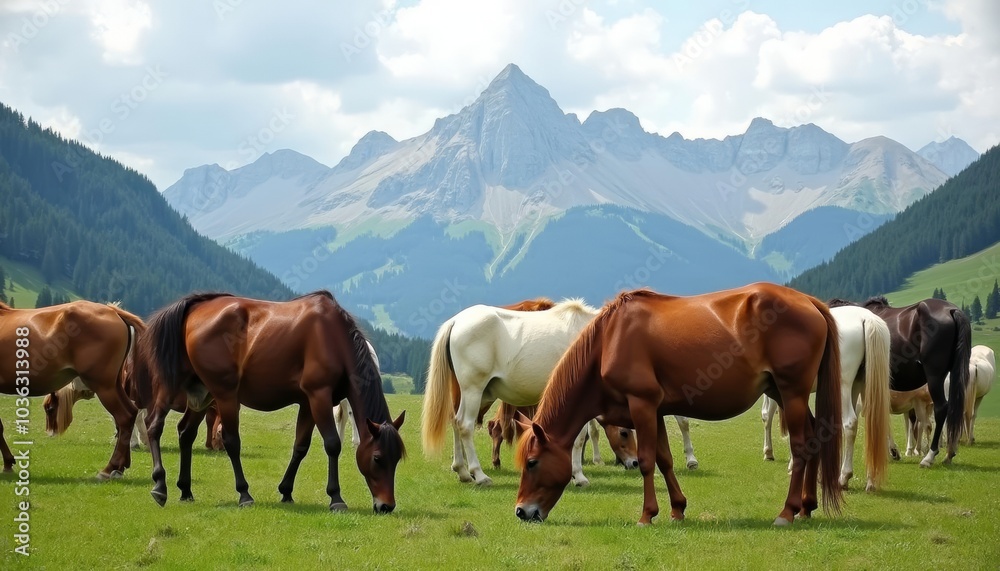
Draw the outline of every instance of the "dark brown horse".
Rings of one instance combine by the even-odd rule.
[[[623,293],[604,307],[567,350],[552,373],[533,422],[522,418],[525,430],[514,458],[522,472],[515,513],[521,520],[545,520],[571,478],[570,449],[583,424],[602,413],[609,423],[635,427],[645,496],[639,525],[648,525],[659,512],[654,486],[654,466],[659,468],[666,481],[673,519],[683,519],[686,501],[674,474],[663,416],[670,414],[710,420],[729,419],[749,409],[763,393],[781,402],[789,431],[793,462],[788,495],[775,525],[789,525],[796,514],[808,517],[817,506],[817,473],[821,474],[824,508],[839,512],[842,492],[838,483],[841,441],[840,381],[838,331],[829,310],[820,300],[774,284],[755,284],[738,289],[691,297],[665,296],[646,290]],[[808,407],[813,383],[817,383],[816,419]]]
[[[956,453],[962,425],[966,386],[968,382],[971,347],[971,326],[967,317],[956,305],[940,299],[927,299],[912,305],[896,308],[890,307],[885,297],[872,297],[861,305],[883,319],[889,328],[891,336],[891,389],[895,391],[911,391],[927,385],[934,403],[935,427],[929,451],[919,464],[924,467],[930,467],[939,451],[940,436],[946,420],[948,427],[948,453],[944,463],[949,463]],[[859,305],[849,301],[834,299],[829,302],[831,307],[842,305]],[[951,373],[950,395],[945,395],[945,379]]]
[[[145,328],[141,319],[111,304],[104,305],[87,301],[77,301],[40,309],[14,309],[0,302],[0,346],[10,349],[0,352],[0,393],[17,395],[16,405],[20,408],[28,408],[27,397],[42,396],[57,390],[79,377],[84,386],[95,394],[114,419],[118,435],[116,445],[109,463],[98,475],[98,479],[119,478],[130,465],[129,442],[137,410],[123,392],[120,381],[123,363],[132,344]],[[15,462],[3,437],[3,428],[0,422],[0,445],[5,471],[9,471]]]
[[[333,406],[346,397],[367,431],[356,451],[357,464],[373,496],[374,511],[387,514],[395,508],[394,479],[397,464],[406,453],[398,431],[405,414],[391,421],[380,379],[365,338],[352,316],[336,302],[330,292],[318,291],[287,302],[269,302],[216,293],[190,295],[162,309],[149,320],[148,331],[139,344],[136,358],[135,381],[145,400],[152,403],[147,427],[153,461],[153,497],[162,507],[167,499],[166,479],[159,444],[166,414],[179,391],[187,394],[191,408],[199,408],[214,397],[221,418],[225,448],[233,466],[240,507],[253,504],[240,460],[239,410],[241,405],[268,412],[296,404],[300,405],[291,460],[278,489],[284,502],[291,502],[295,475],[309,448],[313,427],[320,431],[329,460],[327,489],[331,510],[347,509],[340,491],[338,461],[341,445],[333,417]],[[177,483],[183,501],[191,501],[191,438],[182,433],[180,475]]]

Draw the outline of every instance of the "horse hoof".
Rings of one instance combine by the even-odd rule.
[[[897,460],[897,461],[901,459],[898,449],[890,449],[890,455],[893,460]],[[907,452],[907,456],[909,456],[911,452]]]
[[[348,510],[347,504],[343,502],[334,502],[336,503],[331,503],[329,508],[331,512],[343,512]]]
[[[493,482],[492,479],[487,476],[483,478],[483,479],[475,481],[476,485],[480,487],[488,487],[492,486]]]
[[[952,457],[948,457],[943,460],[943,464],[946,465],[951,465],[952,463]]]
[[[151,491],[151,495],[156,502],[160,507],[164,507],[167,499],[167,494],[160,492],[153,490],[155,491]]]
[[[194,502],[194,498],[192,494],[188,494],[186,495],[182,495],[180,499],[181,502],[185,502],[192,503]]]
[[[467,474],[459,474],[459,478],[460,482],[466,483],[470,483],[475,481],[473,477],[471,475]]]
[[[925,460],[922,460],[919,464],[921,468],[931,468],[933,464],[932,462],[929,462]]]
[[[140,451],[142,447],[138,444],[133,444],[135,445],[131,445],[130,447],[132,451]]]
[[[585,478],[583,478],[578,480],[574,480],[574,484],[578,487],[588,487],[590,484],[589,480]]]
[[[872,482],[868,482],[865,487],[865,491],[869,493],[872,493],[877,491],[877,486]]]
[[[772,452],[769,451],[764,453],[764,460],[767,461],[773,461],[775,460],[774,456]]]
[[[96,479],[97,481],[102,482],[111,479],[111,475],[102,471],[97,474]]]
[[[294,503],[294,501],[291,495],[283,495],[280,501],[282,503],[290,503],[288,504]]]
[[[11,465],[4,465],[3,469],[3,473],[9,473],[13,472],[13,464]]]
[[[644,522],[641,521],[637,522],[637,527],[645,527],[653,525],[650,523],[652,522]]]
[[[115,480],[122,479],[124,476],[123,472],[119,470],[113,470],[110,475],[110,479]]]
[[[779,516],[774,520],[773,525],[776,527],[784,527],[791,526],[792,522],[784,518]]]
[[[248,499],[240,502],[239,501],[238,507],[241,508],[248,508],[253,506],[254,504],[254,500],[252,499]]]
[[[699,463],[696,461],[691,461],[687,463],[687,469],[691,470],[695,470],[699,467]]]

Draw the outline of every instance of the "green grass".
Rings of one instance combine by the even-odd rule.
[[[8,299],[14,298],[16,308],[35,308],[39,292],[47,285],[39,270],[29,265],[0,256],[0,264],[5,270],[8,280],[13,280],[14,288],[10,290],[8,282],[4,289]],[[65,280],[61,280],[54,286],[49,285],[53,293],[60,293],[67,294],[73,300],[81,298],[69,289],[70,283]]]
[[[340,460],[343,494],[351,509],[342,515],[327,512],[323,450],[316,438],[298,476],[295,505],[280,505],[275,489],[289,457],[295,410],[266,414],[245,410],[241,418],[244,466],[257,504],[251,509],[238,510],[229,461],[224,454],[196,449],[194,464],[194,504],[180,504],[175,486],[178,460],[174,427],[179,415],[169,416],[164,452],[171,497],[162,509],[149,496],[150,457],[146,452],[135,453],[125,480],[96,484],[92,476],[105,465],[111,450],[112,423],[96,401],[81,402],[71,431],[60,438],[41,437],[41,400],[32,401],[31,528],[33,553],[27,562],[12,554],[13,476],[0,475],[0,569],[13,569],[16,564],[41,569],[139,568],[160,569],[517,569],[770,569],[995,568],[1000,558],[1000,494],[995,493],[1000,467],[1000,419],[982,418],[977,447],[963,447],[954,465],[922,470],[912,457],[891,465],[888,488],[874,495],[851,489],[841,517],[818,515],[784,530],[771,527],[787,492],[787,447],[777,441],[775,463],[761,460],[760,423],[755,409],[727,423],[692,422],[692,435],[701,466],[696,472],[680,469],[677,476],[689,502],[686,522],[674,523],[661,518],[650,528],[635,527],[642,501],[639,474],[611,466],[584,466],[593,485],[586,489],[569,488],[544,524],[523,524],[513,516],[518,476],[510,467],[510,449],[504,449],[502,470],[487,469],[496,484],[486,490],[459,483],[450,469],[450,457],[424,459],[419,443],[420,396],[390,395],[391,411],[408,410],[403,432],[410,454],[397,471],[397,511],[388,517],[371,514],[371,499],[354,463],[349,444]],[[13,419],[13,397],[0,397],[0,419]],[[476,441],[482,458],[488,458],[486,435],[480,429]],[[657,475],[656,486],[661,509],[667,506],[663,480]],[[681,456],[672,419],[669,423],[675,459]]]
[[[383,374],[382,379],[390,379],[394,388],[395,394],[407,395],[412,394],[414,386],[413,380],[409,375],[401,374]]]
[[[992,290],[994,281],[1000,279],[1000,243],[999,243],[967,257],[935,265],[912,275],[900,290],[887,294],[887,298],[893,306],[908,305],[930,297],[936,288],[943,288],[949,300],[957,305],[970,304],[977,294],[985,309],[986,297]],[[982,324],[973,324],[973,344],[989,346],[1000,356],[1000,318],[984,320]],[[980,415],[1000,416],[1000,397],[988,397],[983,400],[980,411]]]

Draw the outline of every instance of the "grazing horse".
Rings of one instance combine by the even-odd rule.
[[[644,499],[639,525],[648,525],[659,512],[654,485],[654,466],[659,468],[666,481],[673,519],[683,519],[686,502],[674,473],[663,415],[676,414],[707,420],[722,420],[742,414],[764,393],[780,402],[790,435],[793,464],[788,495],[774,525],[789,525],[796,514],[807,518],[817,506],[817,477],[822,480],[824,509],[839,512],[842,490],[836,479],[841,447],[840,356],[836,322],[823,302],[791,289],[773,284],[753,284],[742,288],[691,297],[666,296],[647,290],[624,292],[608,303],[566,351],[553,371],[533,421],[520,418],[524,429],[514,459],[522,471],[515,512],[522,521],[545,520],[571,478],[570,448],[577,433],[590,419],[602,414],[609,423],[636,428]],[[808,406],[813,384],[817,384],[815,419]]]
[[[884,481],[887,470],[888,441],[891,437],[889,427],[890,398],[889,393],[890,374],[889,361],[890,334],[885,322],[869,310],[853,306],[843,306],[830,309],[838,328],[841,363],[840,389],[845,450],[839,483],[846,490],[853,473],[853,454],[858,424],[858,415],[855,407],[863,387],[866,419],[865,444],[867,475],[866,490],[875,491]],[[766,460],[774,460],[771,436],[771,421],[778,406],[775,400],[765,397],[762,409],[762,419],[764,423],[764,456]]]
[[[0,353],[0,393],[18,395],[17,405],[26,407],[30,396],[42,396],[60,389],[78,377],[86,388],[94,393],[114,419],[118,436],[114,451],[108,464],[97,476],[99,480],[121,477],[130,464],[129,442],[137,410],[123,392],[120,381],[123,363],[136,338],[146,329],[141,319],[111,304],[105,305],[87,301],[76,301],[70,303],[38,309],[14,309],[0,302],[0,346],[11,348]],[[4,440],[0,422],[0,445],[5,471],[10,471],[14,463],[14,458]]]
[[[890,391],[890,412],[895,415],[903,415],[907,443],[906,456],[919,456],[926,452],[923,448],[923,440],[926,433],[928,447],[930,443],[934,405],[926,384],[912,391]],[[889,451],[891,458],[900,460],[900,453],[890,430],[889,437]]]
[[[949,463],[956,454],[964,411],[965,391],[968,381],[971,346],[971,326],[967,317],[957,306],[944,300],[928,299],[909,306],[897,308],[890,307],[885,297],[872,297],[861,305],[884,319],[891,333],[891,390],[911,391],[927,383],[935,407],[935,428],[929,451],[919,464],[923,467],[931,467],[939,451],[940,436],[946,420],[948,425],[948,453],[944,463]],[[830,301],[830,306],[858,305],[848,301],[836,299]],[[953,379],[960,381],[951,384],[946,396],[945,379],[950,373]]]
[[[462,481],[473,481],[479,485],[489,485],[493,482],[483,471],[475,449],[473,438],[477,416],[497,399],[515,406],[533,405],[538,403],[549,376],[559,358],[580,332],[597,314],[597,310],[578,300],[566,300],[545,311],[524,312],[483,305],[469,307],[448,320],[439,329],[432,346],[422,420],[422,437],[425,453],[440,453],[447,425],[452,421],[459,443],[452,466]],[[460,403],[457,413],[452,413],[454,382],[460,389]],[[581,486],[589,483],[580,471],[574,474],[575,483]],[[586,436],[578,429],[579,438]]]
[[[151,405],[147,429],[153,461],[153,497],[162,507],[167,499],[166,478],[159,445],[165,418],[177,393],[186,393],[191,407],[199,410],[213,396],[221,417],[225,448],[233,466],[240,507],[253,505],[240,459],[239,411],[242,404],[261,411],[273,411],[294,404],[299,405],[295,439],[290,463],[278,488],[282,502],[291,502],[295,475],[309,448],[314,427],[319,429],[328,458],[328,492],[331,510],[347,509],[340,491],[338,461],[341,445],[333,417],[333,405],[345,398],[366,418],[367,431],[356,451],[357,464],[372,494],[374,511],[387,514],[395,508],[394,479],[397,464],[406,453],[398,431],[404,420],[404,413],[392,422],[377,371],[367,347],[367,340],[350,314],[336,302],[330,292],[320,291],[285,302],[262,301],[217,293],[191,294],[153,314],[137,349],[134,376],[137,387]],[[191,446],[195,435],[181,433],[181,466],[178,481],[182,501],[191,501]]]
[[[962,433],[970,445],[975,444],[974,426],[978,415],[978,410],[983,398],[991,389],[996,373],[996,364],[994,351],[985,345],[978,345],[971,348],[968,385],[966,391],[966,397]],[[950,375],[945,384],[947,393],[950,383]]]

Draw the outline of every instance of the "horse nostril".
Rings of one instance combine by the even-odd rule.
[[[517,506],[516,511],[516,515],[519,519],[524,520],[528,520],[527,513],[523,508]]]
[[[634,468],[638,468],[639,465],[638,460],[633,460],[631,463],[631,467]]]
[[[394,505],[392,504],[382,504],[379,508],[379,512],[385,514],[387,514],[391,513],[394,509]]]

